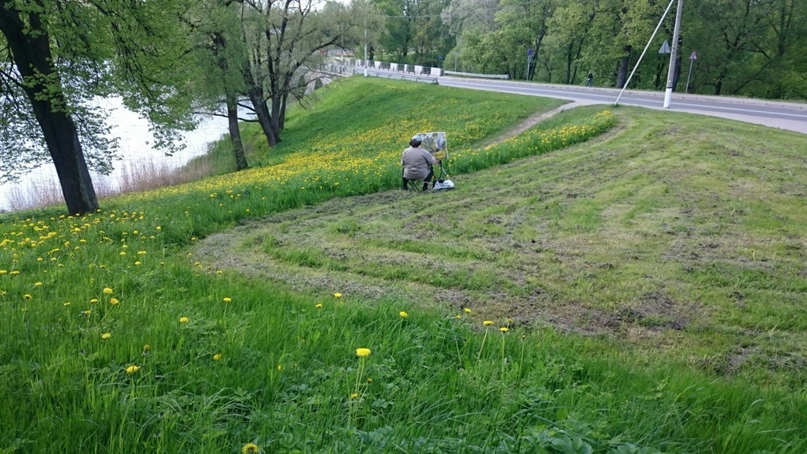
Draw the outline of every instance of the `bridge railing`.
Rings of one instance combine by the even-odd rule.
[[[369,61],[367,67],[376,71],[387,71],[391,73],[422,77],[439,77],[444,75],[448,75],[462,77],[509,80],[509,74],[485,74],[443,70],[438,67],[433,67],[392,62],[376,61]],[[333,73],[349,75],[365,70],[364,60],[356,58],[340,58],[330,60],[325,64],[325,69]]]

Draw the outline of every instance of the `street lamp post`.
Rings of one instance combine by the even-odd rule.
[[[674,29],[673,40],[669,67],[663,108],[668,109],[670,105],[672,94],[676,59],[679,51],[679,40],[683,0],[678,0]]]
[[[364,77],[368,77],[368,52],[367,31],[367,13],[365,9],[364,26]]]

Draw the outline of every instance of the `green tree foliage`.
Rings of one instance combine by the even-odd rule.
[[[623,87],[630,72],[635,69],[635,74],[629,85],[633,88],[664,89],[670,55],[657,53],[663,41],[671,42],[675,17],[675,3],[661,25],[659,31],[639,67],[634,68],[641,53],[670,3],[666,1],[628,0],[572,0],[564,2],[553,0],[452,0],[442,8],[441,16],[449,33],[457,40],[457,47],[450,51],[449,59],[459,57],[458,65],[462,71],[490,73],[507,73],[513,78],[523,78],[533,73],[532,80],[568,84],[583,84],[588,71],[592,71],[597,85]],[[698,59],[694,61],[690,92],[754,96],[770,98],[807,98],[807,58],[802,50],[807,46],[807,8],[797,0],[685,0],[681,36],[680,63],[675,73],[685,77],[692,51],[697,51]],[[397,58],[417,50],[423,42],[388,40],[381,44],[394,47]],[[534,48],[533,68],[528,73],[526,54],[528,48]],[[399,31],[388,23],[388,35]],[[686,83],[680,82],[675,90],[684,91]],[[388,4],[405,0],[383,0]]]
[[[438,66],[442,59],[454,46],[455,39],[444,22],[442,14],[449,4],[449,0],[380,0],[376,2],[379,13],[385,16],[385,32],[379,37],[379,42],[383,48],[385,54],[389,54],[394,61],[423,65]]]
[[[2,113],[0,141],[2,180],[18,178],[20,172],[39,166],[49,157],[54,163],[68,209],[73,215],[93,211],[99,207],[88,169],[108,172],[111,160],[116,154],[116,141],[105,135],[109,128],[105,121],[107,114],[93,101],[97,96],[121,95],[126,105],[149,119],[158,145],[172,151],[172,130],[189,127],[187,90],[179,86],[185,66],[181,62],[186,48],[180,20],[185,10],[180,0],[157,0],[146,2],[130,2],[122,0],[90,0],[82,2],[59,0],[0,0],[0,109]]]

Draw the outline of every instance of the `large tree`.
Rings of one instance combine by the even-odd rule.
[[[300,82],[306,80],[305,75],[323,59],[326,50],[345,41],[355,41],[360,19],[351,8],[336,2],[327,2],[322,9],[315,9],[313,0],[236,0],[232,5],[240,9],[242,40],[247,53],[242,69],[242,73],[251,109],[255,113],[270,146],[281,141],[280,132],[284,128],[285,115],[290,96],[300,93]]]
[[[95,211],[99,207],[88,169],[108,170],[116,151],[116,141],[106,137],[105,113],[92,104],[97,96],[122,95],[127,106],[150,118],[158,145],[170,146],[171,130],[189,126],[183,114],[188,104],[172,80],[180,80],[183,72],[181,61],[185,48],[179,20],[184,10],[181,0],[154,0],[146,2],[133,2],[125,0],[0,0],[0,112],[3,132],[0,136],[3,179],[8,180],[19,176],[19,171],[38,166],[48,154],[54,163],[68,210],[72,215]]]
[[[198,2],[188,23],[193,31],[192,35],[194,62],[198,70],[194,92],[196,100],[202,110],[212,115],[221,115],[221,108],[223,104],[228,124],[229,135],[237,171],[249,168],[240,133],[239,122],[248,120],[239,118],[239,100],[247,95],[247,87],[243,73],[243,69],[247,63],[247,53],[241,38],[241,25],[237,9],[231,6],[230,0],[209,0]]]

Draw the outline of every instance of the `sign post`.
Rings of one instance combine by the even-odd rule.
[[[527,52],[527,75],[526,79],[529,81],[531,77],[530,71],[531,69],[531,63],[533,55],[534,52],[532,48],[529,48]]]
[[[698,60],[697,51],[693,51],[690,56],[689,58],[690,62],[690,64],[687,81],[685,91],[685,93],[688,93],[688,89],[689,87],[692,68],[694,61]]]

